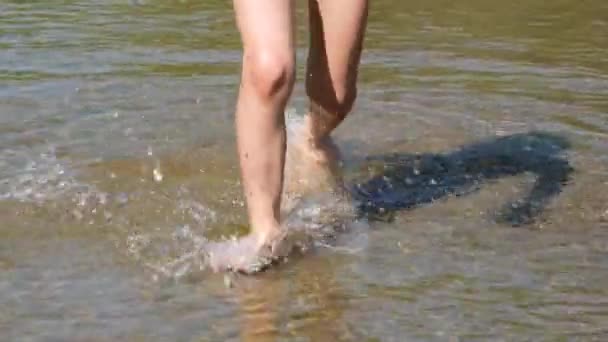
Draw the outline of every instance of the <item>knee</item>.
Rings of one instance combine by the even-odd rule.
[[[261,49],[256,51],[245,51],[244,69],[247,82],[259,96],[265,99],[274,98],[278,96],[283,97],[288,97],[293,87],[295,75],[295,63],[293,55],[287,52],[273,52],[270,50]]]
[[[357,95],[357,88],[355,82],[345,82],[344,84],[340,84],[334,85],[335,97],[335,107],[334,109],[337,114],[342,117],[346,116],[352,109],[354,105]]]

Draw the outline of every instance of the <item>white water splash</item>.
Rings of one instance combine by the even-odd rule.
[[[4,176],[4,178],[0,178],[0,200],[16,200],[24,202],[40,202],[54,199],[77,190],[84,192],[92,192],[91,186],[78,181],[75,177],[74,172],[57,158],[54,148],[50,149],[32,157],[30,151],[5,150],[0,153],[0,163],[9,166],[11,171]]]

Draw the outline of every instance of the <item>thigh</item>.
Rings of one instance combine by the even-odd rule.
[[[362,48],[364,34],[367,22],[368,0],[309,0],[310,40],[309,69],[324,73],[326,75],[318,75],[321,81],[331,81],[336,86],[348,86],[355,82]],[[317,78],[309,73],[309,78]]]
[[[285,58],[292,59],[294,52],[294,31],[293,27],[294,19],[294,9],[293,0],[233,0],[236,17],[237,26],[240,32],[246,59],[250,57],[262,58],[270,57],[270,62],[277,58]]]

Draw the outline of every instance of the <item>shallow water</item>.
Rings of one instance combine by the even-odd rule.
[[[34,341],[145,340],[441,341],[604,340],[608,337],[608,78],[608,4],[602,0],[576,1],[373,1],[357,105],[350,119],[335,134],[345,156],[345,174],[358,201],[358,218],[335,238],[253,278],[210,273],[201,250],[208,242],[247,231],[235,157],[232,119],[241,53],[229,3],[221,1],[6,1],[0,4],[0,258],[0,331],[4,340]],[[326,206],[312,198],[291,218],[302,226],[314,226]],[[306,48],[305,5],[299,3],[300,81]],[[299,83],[289,110],[302,113],[307,103]]]

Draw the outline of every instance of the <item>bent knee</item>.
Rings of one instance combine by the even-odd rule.
[[[294,58],[289,52],[273,52],[269,50],[262,49],[257,51],[245,52],[244,69],[249,83],[262,98],[270,98],[279,95],[284,96],[288,96],[294,84],[295,68],[295,63]]]
[[[323,82],[322,85],[317,82],[307,82],[307,94],[311,99],[322,106],[325,110],[334,114],[342,118],[346,116],[352,109],[357,97],[357,87],[355,82]]]
[[[335,110],[337,114],[343,117],[347,115],[352,109],[354,105],[357,95],[357,88],[355,83],[351,83],[346,85],[334,87],[335,91],[335,103],[336,107]]]

